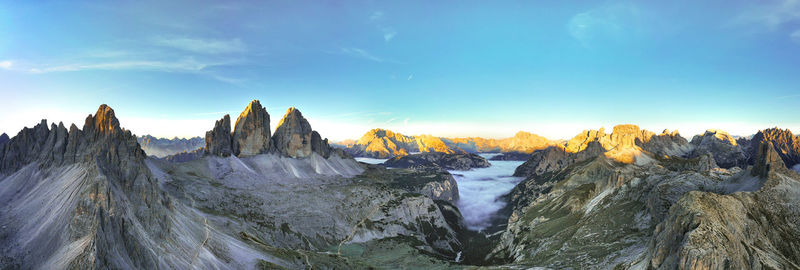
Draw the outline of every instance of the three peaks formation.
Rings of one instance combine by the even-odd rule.
[[[800,166],[800,138],[787,129],[764,129],[749,138],[737,138],[713,129],[687,140],[675,131],[651,132],[634,125],[617,125],[611,130],[585,130],[568,140],[554,141],[525,131],[504,139],[410,136],[382,129],[373,129],[359,139],[332,148],[295,108],[289,108],[272,132],[269,113],[254,99],[234,122],[225,114],[203,138],[172,140],[136,136],[121,126],[112,109],[102,104],[94,115],[87,115],[82,128],[43,121],[31,128],[23,128],[16,136],[0,135],[0,269],[459,269],[469,267],[584,269],[800,269],[800,175],[793,168]],[[161,159],[146,154],[140,141],[165,143],[174,149],[203,148]],[[494,153],[492,160],[514,160],[515,169],[493,178],[485,174],[498,167],[477,153]],[[390,159],[381,165],[360,163],[351,156]],[[502,195],[487,196],[498,188],[507,188]],[[478,229],[469,226],[476,220],[487,224]],[[473,211],[477,208],[498,207],[491,212]],[[466,173],[478,167],[488,170]]]
[[[253,100],[238,117],[231,133],[231,125],[230,116],[226,114],[222,119],[216,121],[214,128],[206,133],[205,141],[207,154],[225,157],[233,155],[243,157],[269,153],[277,153],[294,158],[304,158],[316,153],[326,158],[332,153],[327,139],[323,140],[318,132],[313,130],[308,122],[299,110],[293,107],[289,108],[279,123],[273,135],[270,130],[270,116],[257,99]]]

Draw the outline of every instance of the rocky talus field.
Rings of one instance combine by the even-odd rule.
[[[135,136],[117,119],[115,110],[103,104],[95,114],[87,116],[82,126],[49,123],[45,120],[12,136],[0,136],[0,269],[526,269],[540,267],[547,269],[800,269],[800,174],[791,169],[800,162],[800,139],[788,130],[766,129],[748,138],[736,138],[722,131],[711,130],[687,140],[675,131],[651,132],[634,125],[618,125],[609,134],[602,129],[584,131],[568,141],[551,141],[526,132],[504,140],[438,138],[431,136],[409,136],[376,129],[348,148],[331,147],[297,108],[289,108],[272,131],[269,112],[254,99],[233,122],[226,114],[210,128],[199,145],[190,138],[180,151],[164,155],[145,152],[143,144],[156,144],[159,139]],[[527,160],[512,172],[520,183],[500,199],[505,204],[490,232],[469,230],[457,205],[461,199],[456,172],[491,166],[489,160],[474,153],[501,153]],[[392,158],[384,164],[373,165],[356,161],[352,156]]]

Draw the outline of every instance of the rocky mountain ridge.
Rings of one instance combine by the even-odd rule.
[[[438,152],[428,152],[401,156],[397,156],[384,162],[383,165],[394,168],[431,168],[449,170],[469,170],[473,168],[485,168],[492,165],[484,158],[478,155],[469,153],[461,153],[449,154]]]
[[[0,175],[4,175],[0,198],[3,203],[1,236],[3,249],[2,268],[78,268],[90,266],[98,268],[152,268],[158,264],[158,250],[147,247],[147,241],[163,241],[170,236],[170,201],[158,190],[156,181],[144,164],[146,156],[130,131],[121,128],[113,110],[102,104],[96,114],[87,116],[82,130],[73,125],[68,130],[61,124],[48,127],[46,119],[32,128],[25,128],[16,136],[0,147]],[[138,240],[124,242],[121,238]]]
[[[714,157],[742,151],[740,145],[720,131],[709,131],[689,143],[670,132],[654,135],[629,127],[615,129],[621,136],[609,136],[599,131],[582,133],[575,141],[580,147],[565,149],[553,147],[535,152],[530,160],[517,169],[517,174],[527,178],[508,195],[511,214],[507,229],[487,259],[495,262],[527,267],[534,266],[557,268],[682,269],[731,267],[738,269],[782,269],[799,267],[793,245],[800,243],[800,232],[787,217],[797,217],[796,194],[800,193],[800,175],[788,170],[772,141],[761,141],[752,166],[719,168],[716,160],[731,161],[727,156],[721,159]],[[630,163],[607,153],[621,150],[619,146],[640,151]],[[787,136],[769,136],[787,145]]]
[[[437,137],[429,135],[409,136],[383,129],[373,129],[364,134],[359,140],[345,145],[347,152],[355,156],[379,158],[387,158],[421,152],[464,153],[489,153],[512,152],[529,153],[558,143],[537,135],[520,131],[513,137],[502,139],[487,139],[478,137],[458,138],[449,138]]]
[[[270,135],[269,113],[263,108],[258,100],[253,100],[238,117],[233,132],[231,129],[230,116],[226,115],[215,123],[214,128],[206,133],[205,139],[206,143],[205,149],[207,154],[225,157],[233,155],[243,157],[269,153],[275,153],[294,158],[305,158],[315,153],[327,158],[333,153],[344,155],[341,151],[331,150],[327,139],[322,139],[318,132],[311,129],[310,125],[299,110],[293,107],[289,108],[286,113],[278,124],[274,134]]]
[[[187,152],[195,150],[204,146],[204,138],[200,137],[195,137],[186,139],[175,137],[171,139],[165,138],[159,138],[149,135],[136,137],[139,143],[142,148],[147,154],[161,158],[178,153]]]
[[[205,137],[208,148],[171,157],[177,162],[147,156],[132,133],[122,128],[111,107],[104,105],[86,119],[82,128],[42,122],[32,128],[25,128],[0,146],[0,269],[80,269],[84,268],[197,269],[305,268],[322,269],[414,268],[459,269],[472,266],[459,263],[465,261],[501,268],[648,269],[700,268],[773,269],[799,269],[800,224],[800,174],[786,168],[797,165],[798,137],[787,130],[771,129],[761,131],[749,140],[734,140],[721,131],[709,131],[688,141],[675,132],[652,133],[633,125],[617,125],[609,135],[602,130],[585,131],[563,145],[558,144],[534,151],[517,172],[524,179],[507,197],[508,223],[499,234],[484,236],[466,230],[458,206],[458,184],[452,176],[438,168],[403,169],[363,164],[331,149],[297,109],[290,108],[274,133],[270,135],[267,112],[256,100],[248,105],[231,131],[230,116],[223,117]],[[475,154],[429,152],[402,156],[396,160],[425,157],[425,162],[440,162],[439,157],[475,156]],[[475,246],[493,247],[490,254],[467,252]],[[453,161],[460,165],[487,162],[462,159]]]
[[[309,125],[295,109],[290,110],[285,128],[275,133],[285,137],[287,152],[271,152],[265,155],[233,155],[233,146],[214,148],[230,150],[228,157],[206,155],[178,163],[146,156],[130,131],[122,129],[111,108],[104,105],[86,119],[83,130],[72,125],[68,131],[62,124],[48,126],[46,121],[23,131],[0,146],[0,269],[222,269],[285,268],[358,269],[374,267],[450,267],[463,245],[463,219],[451,202],[457,199],[458,191],[452,176],[438,172],[399,171],[365,167],[351,158],[337,154],[324,157],[321,147],[327,142],[305,127]],[[226,135],[223,119],[209,138],[213,141]],[[239,150],[253,146],[250,132],[243,137]],[[398,260],[384,259],[399,253],[408,255]]]

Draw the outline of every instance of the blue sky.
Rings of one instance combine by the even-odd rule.
[[[800,0],[769,1],[572,1],[556,4],[551,1],[313,1],[204,2],[200,1],[0,1],[0,131],[14,135],[24,126],[32,126],[41,119],[79,123],[102,102],[114,107],[123,126],[138,134],[185,137],[204,134],[225,112],[235,117],[251,99],[259,99],[268,109],[275,125],[288,107],[297,106],[321,134],[335,140],[358,137],[371,128],[381,127],[416,135],[509,137],[520,129],[553,138],[569,138],[584,129],[609,128],[618,123],[634,123],[652,130],[677,129],[687,137],[712,127],[743,135],[774,126],[800,130]]]

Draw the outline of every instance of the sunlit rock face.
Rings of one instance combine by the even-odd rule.
[[[718,168],[710,153],[690,159],[675,155],[657,157],[644,146],[655,140],[679,144],[680,140],[667,131],[642,144],[642,155],[652,161],[630,163],[620,162],[605,155],[599,155],[569,164],[568,159],[577,154],[550,148],[536,152],[526,166],[528,178],[517,186],[508,197],[511,213],[507,229],[488,259],[526,267],[624,269],[790,269],[797,268],[799,255],[796,247],[800,244],[800,231],[796,225],[799,220],[800,175],[785,168],[776,147],[763,143],[753,168]],[[586,146],[601,148],[596,140]]]
[[[362,136],[354,145],[351,152],[358,156],[365,156],[379,158],[387,158],[395,156],[406,155],[412,152],[418,152],[419,150],[418,145],[413,137],[404,135],[399,133],[395,133],[389,130],[377,129],[373,129]]]
[[[793,135],[789,129],[770,128],[770,129],[761,130],[753,136],[746,151],[752,164],[758,152],[758,146],[765,142],[771,142],[775,148],[777,153],[781,158],[788,168],[800,164],[800,137]]]
[[[417,152],[466,153],[503,153],[516,152],[529,154],[536,150],[544,149],[549,146],[560,145],[558,141],[551,141],[538,135],[526,132],[518,132],[514,137],[502,139],[489,139],[476,137],[458,138],[449,138],[437,137],[429,135],[409,136],[383,129],[373,129],[366,133],[357,141],[348,146],[348,150],[352,155],[377,158],[388,158],[406,155]]]
[[[271,135],[270,132],[270,117],[265,108],[264,109],[258,100],[253,100],[238,117],[236,121],[232,137],[232,151],[235,156],[251,156],[266,153],[270,150]]]
[[[309,123],[303,116],[301,112],[292,106],[280,121],[272,138],[276,151],[285,156],[296,158],[302,158],[311,155],[312,151],[312,143],[313,131]]]
[[[225,157],[230,156],[233,152],[230,120],[230,116],[226,114],[222,119],[216,121],[213,129],[207,132],[205,137],[206,145],[205,149],[207,154]]]
[[[616,150],[620,150],[626,148],[635,148],[639,144],[647,143],[656,134],[650,131],[640,129],[637,125],[627,124],[614,126],[612,134],[606,134],[604,128],[597,130],[592,130],[584,131],[571,139],[566,144],[564,149],[568,152],[579,152],[585,149],[590,142],[596,141],[600,143],[603,148],[609,151]]]
[[[559,142],[549,140],[541,136],[527,132],[521,131],[516,133],[513,137],[501,139],[489,139],[477,137],[457,138],[441,138],[444,143],[450,147],[461,149],[467,152],[476,153],[492,153],[499,152],[503,153],[514,152],[525,153],[529,154],[537,150],[543,149],[549,146],[559,145]]]
[[[697,157],[706,154],[712,154],[718,166],[725,168],[730,168],[736,166],[742,168],[747,167],[747,158],[741,146],[737,143],[735,139],[726,132],[719,130],[707,130],[704,134],[695,136],[690,143],[695,147],[693,151],[690,155],[690,157]]]

